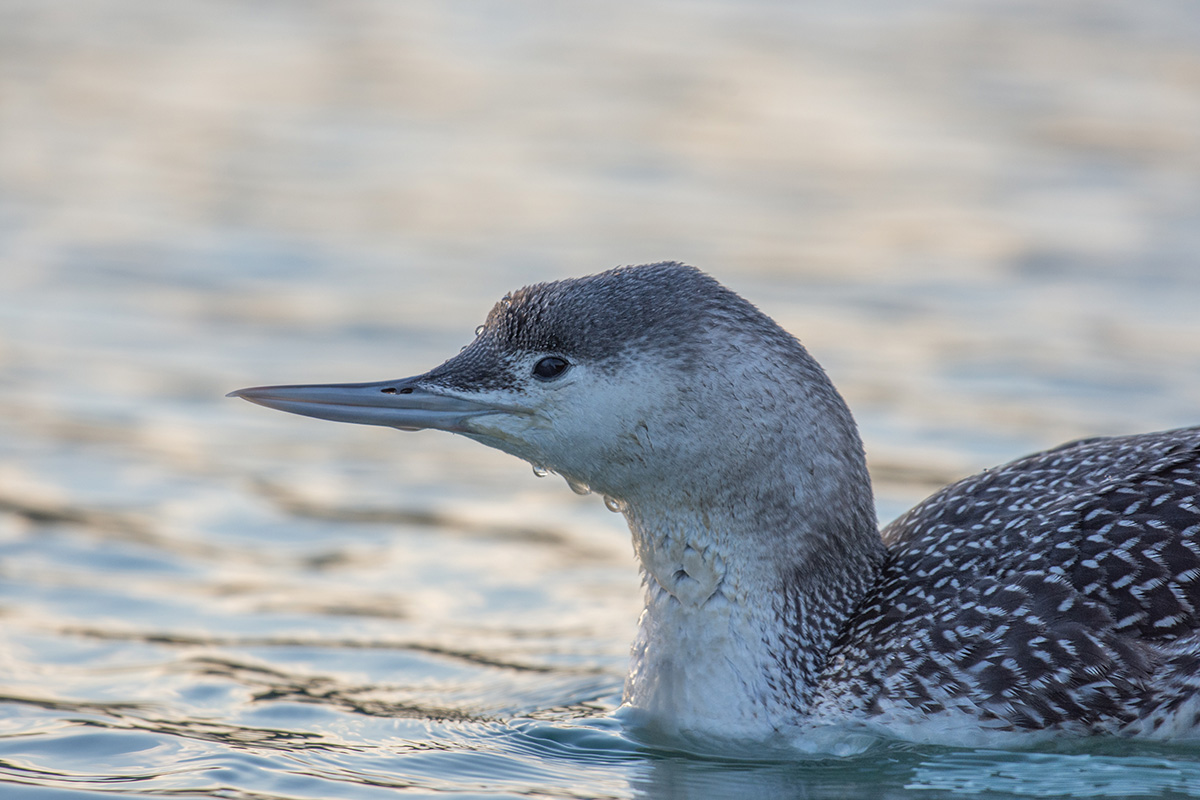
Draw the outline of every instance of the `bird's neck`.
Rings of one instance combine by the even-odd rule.
[[[625,690],[625,703],[644,725],[677,735],[714,735],[724,738],[761,738],[802,719],[830,651],[842,628],[878,575],[884,552],[871,511],[788,508],[769,503],[770,514],[720,502],[686,508],[632,504],[626,512],[646,588],[646,605],[640,619]]]

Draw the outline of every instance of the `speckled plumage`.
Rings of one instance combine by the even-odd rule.
[[[1192,706],[1200,675],[1200,429],[1194,428],[1134,436],[1085,440],[1025,458],[946,487],[886,527],[883,534],[890,553],[873,588],[844,628],[820,677],[817,697],[806,713],[833,719],[859,715],[891,724],[927,722],[938,714],[967,714],[991,730],[1061,729],[1079,732],[1177,733],[1200,725],[1200,711]]]

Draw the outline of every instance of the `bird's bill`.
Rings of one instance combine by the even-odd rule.
[[[255,404],[282,411],[326,420],[393,427],[404,430],[432,429],[462,433],[470,432],[464,425],[471,418],[490,413],[501,413],[505,409],[464,398],[432,391],[419,385],[417,377],[398,380],[367,383],[267,386],[246,388],[229,393],[228,397],[240,397]]]

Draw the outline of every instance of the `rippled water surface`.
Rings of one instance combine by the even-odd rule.
[[[1200,423],[1200,7],[1193,2],[772,3],[326,2],[275,3],[0,0],[0,797],[65,798],[118,795],[238,798],[495,797],[1200,796],[1200,746],[1071,741],[1020,752],[878,744],[856,757],[782,751],[693,756],[628,734],[616,709],[640,591],[622,519],[520,463],[456,437],[337,425],[264,411],[222,396],[249,384],[387,379],[420,372],[458,351],[499,295],[522,284],[630,263],[678,258],[709,270],[801,337],[843,390],[861,423],[885,520],[953,478],[1072,437]]]

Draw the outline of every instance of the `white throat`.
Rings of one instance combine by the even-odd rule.
[[[769,598],[778,590],[778,578],[757,557],[736,550],[741,546],[730,519],[714,520],[710,514],[660,514],[648,519],[635,511],[628,514],[636,552],[642,564],[646,602],[632,650],[630,671],[625,686],[625,703],[639,716],[639,723],[670,735],[713,735],[737,738],[761,738],[784,725],[792,714],[778,701],[782,680],[767,642],[782,639],[781,623]]]

